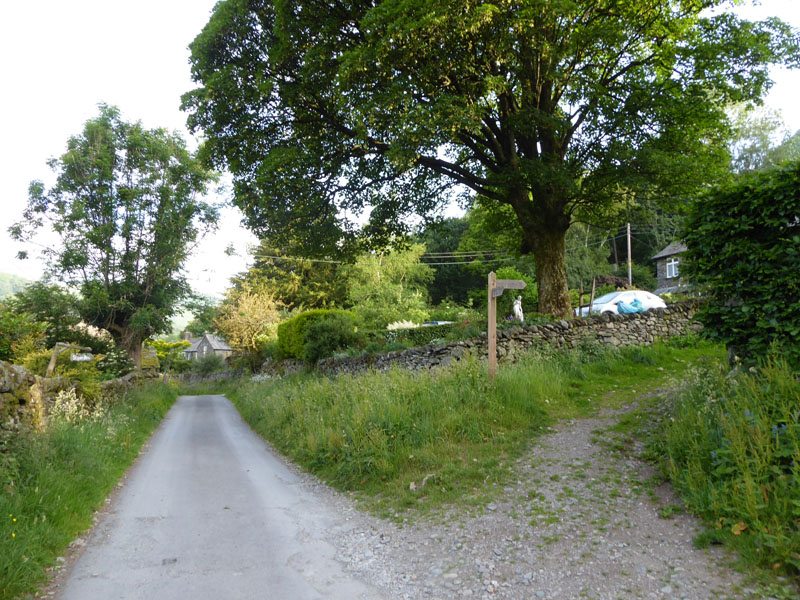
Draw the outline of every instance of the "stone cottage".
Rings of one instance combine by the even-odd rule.
[[[191,338],[184,334],[184,339],[192,344],[190,347],[183,351],[186,358],[190,360],[199,359],[211,354],[219,355],[227,362],[232,355],[233,351],[226,341],[220,336],[206,332],[202,337],[196,338]]]
[[[688,249],[683,242],[677,241],[670,244],[650,259],[656,261],[657,279],[657,289],[653,292],[658,295],[666,293],[673,293],[686,290],[686,286],[681,282],[680,273],[681,255]]]

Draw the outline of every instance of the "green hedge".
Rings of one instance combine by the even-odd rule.
[[[800,362],[800,300],[800,161],[785,167],[743,178],[735,185],[715,190],[695,202],[685,226],[684,237],[687,247],[687,265],[681,274],[699,284],[708,300],[699,315],[708,336],[727,345],[742,359],[754,363],[764,356],[772,342],[781,345],[787,358],[796,367]]]
[[[278,348],[282,356],[286,358],[305,359],[306,336],[309,325],[318,321],[329,315],[346,315],[346,319],[351,317],[355,320],[355,316],[351,311],[338,310],[316,309],[301,313],[282,323],[278,327]]]
[[[306,340],[304,348],[304,361],[310,364],[314,364],[320,360],[332,356],[335,352],[358,346],[360,342],[360,337],[357,331],[356,317],[351,313],[339,310],[331,312],[320,319],[307,323],[306,330]]]

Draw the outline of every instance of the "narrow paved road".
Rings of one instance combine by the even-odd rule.
[[[130,474],[107,516],[97,526],[58,596],[63,600],[87,600],[144,599],[148,600],[331,599],[353,600],[383,598],[379,592],[344,571],[325,535],[346,526],[334,512],[275,457],[241,419],[232,404],[222,396],[179,397]]]

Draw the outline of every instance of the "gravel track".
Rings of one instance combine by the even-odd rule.
[[[654,470],[636,457],[636,447],[620,452],[612,450],[613,434],[606,430],[618,420],[617,415],[563,422],[537,440],[528,453],[516,463],[517,482],[504,488],[485,509],[469,513],[469,509],[452,510],[444,515],[400,526],[358,513],[343,496],[333,500],[355,526],[336,540],[340,558],[352,571],[387,590],[392,597],[408,599],[440,599],[463,598],[496,599],[642,598],[687,599],[756,598],[758,594],[742,585],[742,576],[730,567],[734,559],[717,547],[702,551],[693,547],[692,538],[701,530],[696,518],[681,512],[662,519],[660,512],[673,512],[678,504],[668,485],[649,484]]]

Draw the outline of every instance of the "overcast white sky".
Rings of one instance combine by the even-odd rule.
[[[134,3],[111,0],[45,0],[37,2],[5,2],[0,21],[0,43],[2,94],[0,98],[0,208],[0,271],[35,279],[42,275],[42,265],[36,260],[19,261],[14,257],[22,247],[8,239],[7,227],[19,220],[27,200],[27,186],[34,179],[53,180],[45,161],[64,152],[67,137],[80,132],[85,121],[97,115],[99,101],[118,106],[127,121],[141,120],[148,128],[164,127],[185,132],[185,114],[179,110],[180,95],[194,87],[190,79],[187,46],[206,24],[216,0],[140,0]],[[246,267],[246,249],[256,239],[239,224],[239,216],[228,210],[218,233],[204,241],[201,252],[189,264],[189,274],[196,291],[220,297],[231,275]],[[793,132],[800,128],[800,111],[796,109],[800,88],[800,72],[777,69],[772,73],[776,83],[766,103],[782,111],[784,120]],[[739,9],[743,17],[755,19],[776,15],[800,29],[800,0],[762,0],[759,7]],[[227,257],[222,251],[232,243],[240,257]]]

